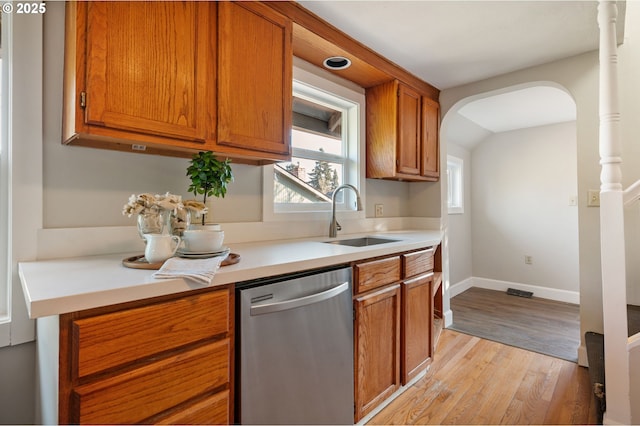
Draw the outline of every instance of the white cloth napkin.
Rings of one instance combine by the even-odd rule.
[[[192,280],[200,284],[210,285],[221,263],[227,256],[223,255],[210,258],[198,259],[190,259],[175,257],[169,258],[158,271],[153,274],[153,278],[184,278]]]

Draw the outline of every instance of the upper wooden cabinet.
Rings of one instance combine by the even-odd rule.
[[[262,4],[238,4],[226,2],[68,2],[66,16],[63,142],[110,149],[189,157],[195,152],[209,150],[249,162],[275,161],[290,158],[291,80],[292,66],[291,21]]]
[[[414,181],[436,181],[439,177],[439,151],[438,136],[439,104],[406,85],[396,80],[367,89],[366,94],[367,174],[367,178],[377,178]]]
[[[439,180],[439,166],[440,162],[439,155],[439,118],[440,116],[439,103],[426,97],[422,97],[422,123],[421,127],[422,141],[422,166],[421,170],[422,176],[435,180]]]
[[[208,34],[210,26],[216,23],[207,3],[147,2],[92,2],[78,7],[86,10],[86,73],[84,89],[85,121],[88,125],[120,130],[142,132],[202,143],[207,139],[207,111],[214,107],[214,98],[206,95],[207,77],[211,70],[213,41]]]
[[[218,4],[219,18],[218,86],[219,90],[217,147],[229,147],[228,152],[236,152],[235,148],[245,150],[279,154],[285,157],[289,155],[292,113],[292,72],[291,21],[263,4],[251,2],[231,3],[223,2]]]

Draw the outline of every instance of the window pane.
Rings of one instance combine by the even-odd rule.
[[[328,106],[321,102],[295,96],[294,105],[292,139],[293,154],[291,162],[281,162],[276,164],[274,178],[274,202],[281,204],[302,204],[325,203],[330,202],[334,190],[344,182],[344,174],[345,150],[342,138],[342,112]]]
[[[330,202],[333,192],[343,181],[343,165],[339,163],[294,157],[291,162],[281,162],[276,165],[275,171],[274,202],[279,203],[315,203]]]
[[[296,129],[293,129],[292,134],[292,146],[295,148],[300,148],[317,152],[322,152],[337,155],[343,155],[342,140]]]
[[[352,98],[339,89],[334,96],[327,88],[322,90],[304,83],[294,80],[293,88],[292,137],[292,157],[290,161],[275,164],[273,168],[273,203],[272,212],[277,213],[313,213],[331,210],[333,193],[338,186],[349,183],[357,186],[359,181],[358,157],[359,147],[358,131],[360,127],[360,102],[364,100],[364,96]],[[336,209],[341,210],[352,210],[353,195],[347,191],[341,191],[336,198]]]
[[[448,191],[448,214],[459,214],[464,213],[464,193],[463,170],[463,160],[457,157],[452,156],[448,156],[447,163]]]

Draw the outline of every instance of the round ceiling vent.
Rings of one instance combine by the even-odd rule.
[[[323,65],[327,68],[331,70],[340,70],[348,68],[351,64],[351,61],[347,58],[340,56],[335,56],[327,58],[323,61]]]

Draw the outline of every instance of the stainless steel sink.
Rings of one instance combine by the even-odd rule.
[[[343,245],[355,247],[362,247],[396,242],[401,240],[390,239],[375,237],[359,237],[361,238],[344,239],[340,240],[324,241],[328,244]]]

